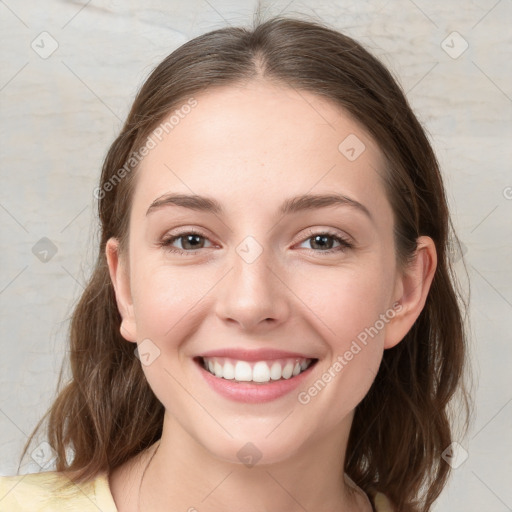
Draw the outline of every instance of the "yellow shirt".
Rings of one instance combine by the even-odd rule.
[[[0,476],[0,512],[118,512],[110,488],[106,472],[101,473],[92,481],[82,484],[73,486],[66,491],[59,491],[57,486],[69,480],[60,473],[52,471],[22,475],[8,476]],[[376,512],[393,512],[390,503],[382,493],[378,493],[374,499]]]

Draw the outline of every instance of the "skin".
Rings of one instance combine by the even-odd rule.
[[[370,511],[370,503],[343,479],[344,457],[354,410],[371,386],[385,351],[401,341],[423,309],[436,266],[436,247],[430,237],[420,237],[415,262],[405,270],[397,268],[393,238],[393,213],[380,178],[384,171],[382,154],[365,129],[336,105],[316,95],[255,80],[249,84],[216,88],[196,96],[198,104],[145,158],[139,169],[130,218],[128,254],[119,253],[117,239],[108,240],[106,255],[122,319],[121,332],[127,342],[138,343],[149,338],[161,353],[150,365],[142,365],[147,380],[166,411],[160,445],[143,479],[140,510],[196,510],[214,512],[243,507],[244,511]],[[344,353],[363,330],[373,324],[399,300],[401,307],[379,332],[308,404],[298,403],[296,391],[265,404],[240,404],[216,394],[200,376],[192,357],[218,347],[275,348],[313,355],[319,359],[306,384],[297,391],[306,390]],[[120,512],[137,511],[138,488],[143,469],[156,445],[110,473],[110,486]],[[321,208],[280,217],[276,212],[286,198],[303,193],[330,193],[334,191],[365,204],[373,219],[348,206]],[[145,215],[150,203],[167,192],[204,195],[217,199],[226,211],[222,216],[169,205]],[[188,233],[189,227],[202,231],[195,255],[176,255],[158,244],[166,235]],[[312,236],[328,229],[353,241],[355,247],[326,255]],[[337,148],[349,134],[355,134],[367,147],[355,161],[349,161]],[[264,251],[249,265],[235,249],[250,234]],[[241,463],[236,453],[249,441],[261,451],[261,459],[251,468]],[[174,241],[173,248],[191,250],[185,237]],[[328,238],[329,248],[340,247],[336,240]]]

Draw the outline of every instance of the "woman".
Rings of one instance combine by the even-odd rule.
[[[177,49],[156,68],[139,91],[125,124],[105,158],[100,185],[96,190],[102,231],[96,268],[73,316],[70,332],[72,377],[49,411],[48,440],[57,455],[56,472],[1,478],[1,495],[9,510],[99,507],[102,511],[219,510],[236,507],[250,510],[428,511],[446,483],[450,467],[441,455],[453,442],[448,406],[455,392],[463,389],[466,337],[447,250],[451,225],[439,166],[431,147],[403,93],[385,67],[354,40],[319,23],[276,17],[252,28],[225,28],[200,36]],[[66,448],[73,448],[74,460],[66,461]]]

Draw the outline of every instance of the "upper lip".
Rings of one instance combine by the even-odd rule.
[[[200,354],[198,357],[208,358],[217,357],[224,357],[237,360],[250,361],[257,361],[283,359],[291,358],[316,359],[313,357],[295,352],[291,352],[273,349],[262,349],[252,350],[237,348],[224,348],[214,350]]]

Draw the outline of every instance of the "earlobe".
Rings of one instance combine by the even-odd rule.
[[[119,241],[115,238],[110,238],[107,242],[105,248],[105,253],[109,270],[110,277],[114,290],[118,309],[122,319],[120,327],[120,333],[127,341],[136,342],[136,328],[129,279],[129,271],[126,263],[119,253]]]
[[[437,254],[434,241],[429,237],[423,236],[418,238],[416,251],[414,260],[397,278],[395,289],[398,291],[394,303],[399,303],[400,308],[394,308],[397,313],[386,329],[384,348],[392,348],[402,340],[412,327],[424,308],[437,266]]]

